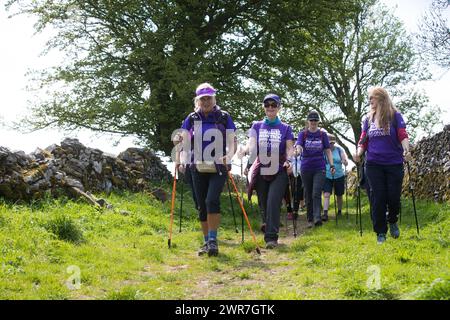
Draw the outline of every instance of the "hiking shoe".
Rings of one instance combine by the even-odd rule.
[[[288,212],[287,216],[287,220],[293,220],[293,212]]]
[[[342,214],[341,210],[338,210],[337,215],[338,216],[342,216]]]
[[[323,215],[321,219],[322,219],[323,223],[324,222],[328,221],[328,215]]]
[[[390,223],[389,226],[390,236],[391,234],[392,238],[396,238],[395,239],[399,237],[400,235],[400,233],[397,223]]]
[[[278,242],[276,241],[270,241],[266,243],[266,249],[273,249],[277,247],[278,246]]]
[[[313,224],[317,227],[322,226],[322,221],[320,220],[317,221]]]
[[[260,228],[261,232],[264,233],[265,233],[266,228],[266,224],[264,223],[263,223]]]
[[[200,256],[204,255],[208,253],[208,243],[206,242],[199,248],[198,252],[198,256]]]
[[[218,247],[217,240],[209,240],[208,243],[208,256],[217,256],[218,254]]]
[[[384,243],[386,240],[386,234],[382,233],[381,234],[377,234],[377,243],[380,244]]]
[[[308,221],[307,224],[307,228],[312,228],[314,226],[313,222]]]

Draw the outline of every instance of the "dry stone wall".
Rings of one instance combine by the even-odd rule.
[[[137,148],[130,148],[121,153],[117,157],[104,153],[100,150],[88,148],[83,145],[76,139],[66,139],[59,145],[53,145],[43,149],[38,149],[29,155],[21,151],[14,152],[0,146],[0,196],[14,200],[24,200],[37,199],[49,193],[56,195],[63,193],[107,192],[108,193],[115,189],[125,189],[135,191],[141,191],[148,187],[150,181],[154,184],[160,184],[164,181],[171,181],[171,175],[158,157],[148,150]]]
[[[439,202],[450,201],[450,125],[446,125],[443,131],[429,138],[421,140],[411,151],[413,159],[410,164],[410,170],[411,176],[409,176],[406,167],[403,189],[403,194],[409,194],[409,182],[413,186],[415,196],[421,198],[432,199]]]

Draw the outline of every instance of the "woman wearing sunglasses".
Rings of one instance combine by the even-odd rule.
[[[289,158],[292,153],[294,137],[290,126],[280,120],[278,114],[281,108],[281,100],[279,96],[274,94],[267,94],[263,100],[263,105],[265,116],[263,120],[254,122],[250,130],[247,146],[250,156],[250,162],[253,162],[250,173],[249,193],[256,189],[260,211],[262,216],[263,224],[264,239],[266,243],[266,248],[271,249],[278,246],[278,237],[280,222],[280,209],[288,181],[287,169],[290,165]]]
[[[328,159],[331,174],[335,175],[335,169],[332,155],[331,153],[329,140],[326,132],[319,128],[319,115],[317,111],[313,110],[308,114],[306,126],[305,130],[300,132],[296,143],[296,154],[302,155],[301,166],[301,177],[303,182],[307,211],[308,226],[310,229],[313,225],[318,226],[322,226],[321,211],[321,197],[322,191],[325,181],[325,160],[323,156],[324,152]]]

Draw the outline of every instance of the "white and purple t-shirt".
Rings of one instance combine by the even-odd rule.
[[[293,141],[294,139],[291,126],[280,121],[275,124],[268,124],[263,121],[254,122],[249,132],[249,137],[255,137],[257,142],[257,154],[263,166],[269,166],[269,164],[263,159],[265,156],[271,159],[278,159],[279,163],[278,172],[286,159],[286,141],[289,140]]]
[[[323,154],[325,149],[331,148],[330,147],[329,141],[327,133],[320,129],[315,132],[306,131],[306,137],[304,137],[305,133],[305,130],[302,130],[299,134],[295,145],[300,145],[303,149],[301,167],[303,172],[312,172],[321,170],[325,170],[325,160]]]
[[[405,121],[400,113],[396,112],[393,120],[390,125],[389,132],[385,133],[383,128],[377,128],[374,121],[371,122],[366,118],[363,124],[362,132],[360,142],[365,136],[369,137],[364,145],[367,152],[366,162],[369,164],[390,165],[403,164],[403,149],[400,142],[405,138],[407,138],[406,127]],[[396,121],[396,128],[394,125],[394,121]]]

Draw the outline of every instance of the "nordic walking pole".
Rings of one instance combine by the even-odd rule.
[[[334,203],[335,214],[336,222],[336,227],[338,224],[338,219],[336,203],[336,192],[335,194],[336,190],[335,184],[334,173],[332,176],[332,181],[333,183],[332,188]]]
[[[172,233],[172,229],[174,217],[174,210],[176,191],[176,186],[177,168],[175,163],[174,175],[172,192],[171,211],[170,220],[169,235],[168,244],[169,250],[171,247]]]
[[[242,232],[242,244],[244,241],[244,218],[243,214],[241,218]],[[241,173],[241,178],[243,175],[243,160],[241,159],[240,169]],[[242,203],[244,204],[243,190],[241,187],[241,195]]]
[[[243,161],[241,158],[240,171],[240,176],[242,179],[243,175]],[[244,204],[243,188],[241,188],[241,198]]]
[[[286,231],[286,236],[288,233],[288,208],[289,210],[288,205],[287,199],[285,199],[286,203],[286,207],[287,211],[286,209],[285,221]]]
[[[236,218],[234,208],[232,199],[231,194],[231,192],[228,179],[226,179],[227,185],[229,196],[231,206],[232,210],[234,223],[235,227],[235,232],[238,233],[239,233],[237,226]]]
[[[359,216],[360,232],[360,236],[362,236],[362,227],[361,214],[362,216],[361,207],[361,202],[360,189],[359,180],[360,176],[359,167],[357,164],[357,178],[358,182],[357,189],[357,220],[358,218],[358,210],[359,212]]]
[[[359,199],[360,181],[360,175],[359,166],[360,165],[356,164],[357,172],[356,190],[356,217],[355,224],[358,224],[358,213],[359,215],[358,207]]]
[[[180,208],[180,212],[179,216],[180,214],[179,229],[180,234],[181,232],[182,220],[183,204],[184,187],[184,181],[181,181],[181,193]]]
[[[348,196],[347,198],[348,193],[347,184],[347,169],[346,169],[347,167],[345,166],[345,192],[346,200],[345,198],[346,204],[346,216],[347,220],[349,219],[348,208]]]
[[[296,225],[297,215],[294,211],[293,205],[294,205],[295,200],[293,194],[292,196],[292,191],[289,176],[288,174],[288,190],[289,194],[291,197],[291,207],[293,211],[293,234],[295,238],[297,235]],[[293,177],[294,179],[296,178],[294,177]],[[295,179],[294,182],[295,184]]]
[[[411,178],[409,162],[407,160],[406,163],[408,172],[409,180],[409,188],[411,192],[413,202],[413,206],[415,217],[416,226],[417,230],[417,234],[419,235],[419,227],[417,215],[415,203],[414,188],[411,183]]]
[[[258,246],[256,238],[254,234],[250,223],[244,207],[240,197],[239,194],[238,190],[235,183],[230,170],[227,170],[228,174],[233,186],[236,193],[237,198],[243,214],[243,216],[245,216],[246,221],[256,246],[256,251],[258,254],[262,254],[261,253],[259,246]]]

